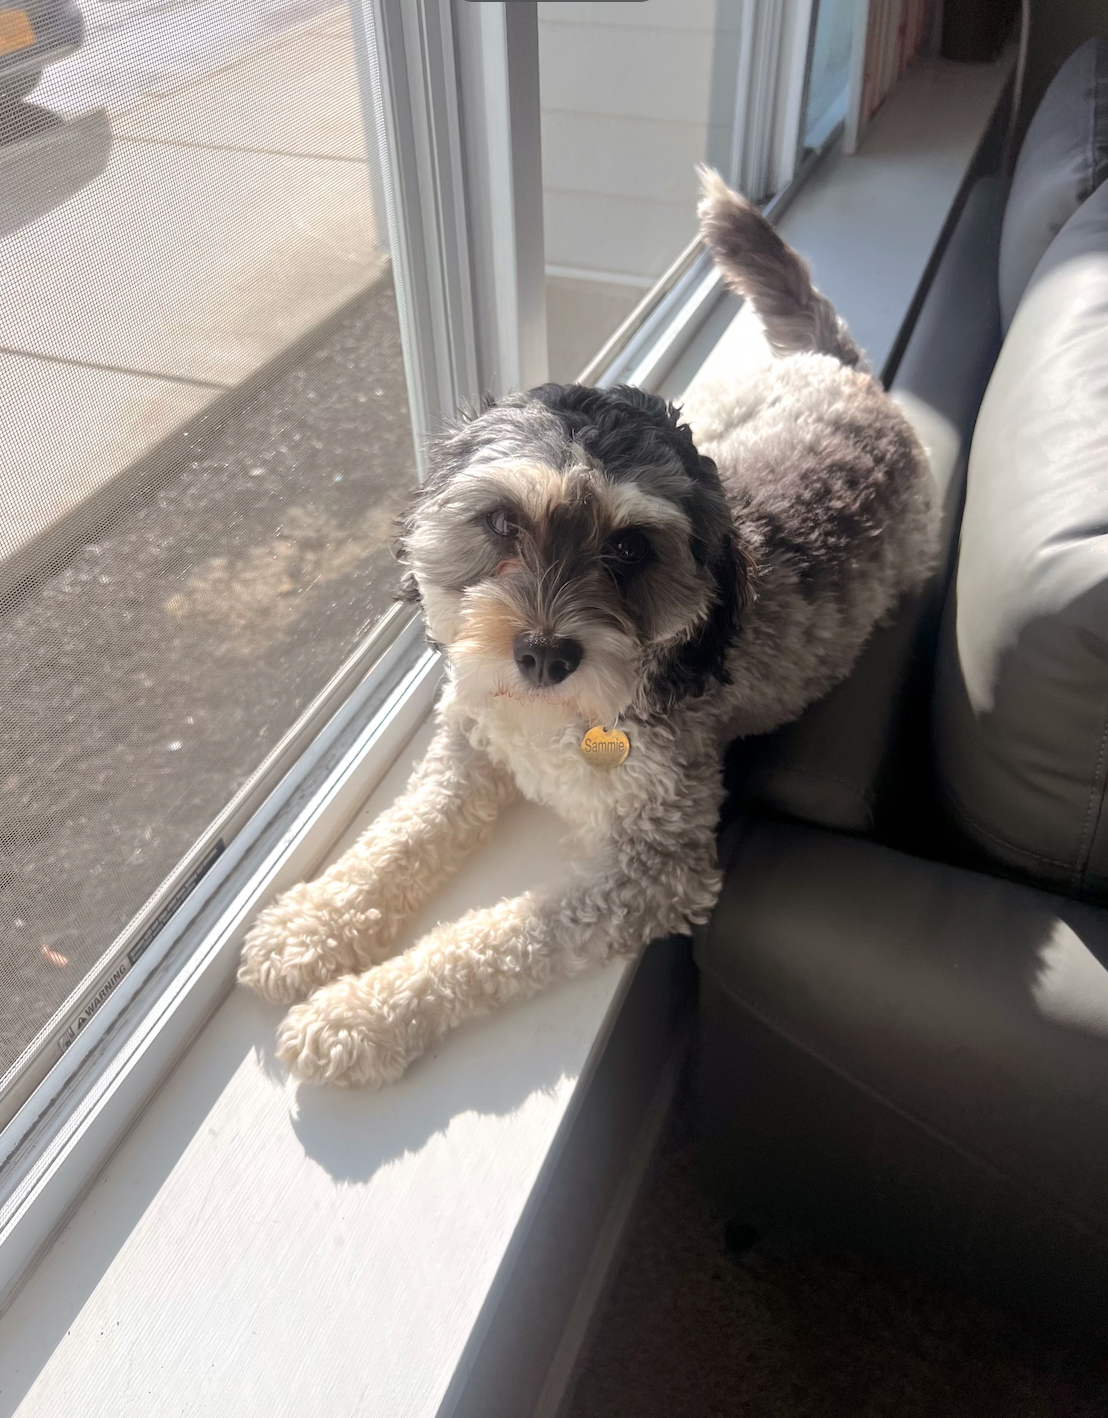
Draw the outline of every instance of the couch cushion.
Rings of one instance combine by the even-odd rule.
[[[1090,39],[1071,54],[1049,86],[1030,125],[1018,159],[1004,220],[999,277],[1001,311],[1004,330],[1010,324],[1030,277],[1058,231],[1108,175],[1108,40]]]
[[[957,573],[941,636],[934,714],[936,771],[951,813],[984,858],[1078,894],[1102,896],[1108,886],[1108,814],[1103,811],[1108,763],[1108,183],[1071,218],[1039,265],[1014,320],[986,393],[973,440]]]
[[[701,1153],[722,1214],[810,1234],[992,1292],[991,1297],[1066,1325],[1103,1330],[1108,1288],[1108,911],[1045,892],[831,833],[762,820],[733,832],[723,892],[709,924],[696,935],[696,958],[700,967]]]

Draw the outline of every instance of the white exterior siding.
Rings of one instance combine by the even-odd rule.
[[[552,378],[569,378],[602,343],[625,314],[695,234],[696,163],[705,160],[727,167],[731,141],[740,14],[744,0],[649,0],[639,3],[539,3],[539,28],[543,174]]]

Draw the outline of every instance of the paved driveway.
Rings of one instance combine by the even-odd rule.
[[[98,107],[118,115],[149,97],[167,94],[198,77],[209,74],[249,55],[293,28],[335,9],[333,0],[207,0],[79,0],[86,25],[86,42],[73,57],[48,69],[35,95],[36,102],[70,117]]]
[[[33,100],[0,116],[0,383],[0,591],[41,557],[42,536],[143,459],[157,456],[168,437],[271,362],[382,275],[385,261],[377,242],[347,11],[334,6],[273,36],[269,31],[319,5],[317,0],[190,5],[165,3],[91,5],[89,49],[48,71]],[[232,16],[217,36],[207,23],[220,9]],[[250,20],[257,24],[252,48],[245,50]]]
[[[91,35],[87,51],[53,70],[0,136],[0,696],[0,1076],[64,1002],[139,907],[260,762],[390,601],[396,573],[387,548],[392,519],[414,474],[410,428],[392,280],[376,239],[346,12],[311,0],[193,3],[88,3]]]

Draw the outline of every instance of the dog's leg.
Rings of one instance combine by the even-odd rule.
[[[291,1011],[278,1031],[278,1055],[298,1078],[312,1081],[379,1086],[400,1076],[410,1062],[463,1020],[533,994],[549,984],[621,953],[635,951],[657,935],[688,930],[690,924],[706,919],[719,891],[719,875],[715,865],[714,812],[710,807],[703,829],[680,832],[651,848],[638,839],[622,838],[607,861],[580,878],[564,895],[528,893],[437,928],[405,953],[372,970],[333,981]]]
[[[488,834],[500,809],[517,792],[509,776],[474,749],[455,727],[442,725],[402,798],[373,822],[356,844],[315,881],[298,885],[261,913],[246,938],[238,979],[268,1000],[288,1004],[344,972],[364,969],[388,958],[399,930]]]

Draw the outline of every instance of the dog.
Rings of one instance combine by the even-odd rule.
[[[421,603],[430,640],[442,649],[448,670],[433,743],[404,795],[318,880],[295,887],[261,914],[246,939],[238,978],[268,1000],[294,1005],[279,1028],[277,1054],[299,1080],[378,1086],[399,1078],[414,1059],[459,1023],[708,919],[721,888],[715,838],[722,796],[722,749],[735,736],[763,734],[795,719],[848,674],[870,634],[931,571],[935,557],[931,486],[924,453],[905,418],[870,374],[839,316],[765,218],[715,174],[702,169],[701,232],[728,286],[753,304],[773,353],[754,380],[715,379],[681,411],[638,389],[548,385],[487,402],[433,442],[427,474],[397,540],[405,595]],[[518,794],[554,809],[569,826],[580,859],[567,886],[524,894],[440,926],[400,955],[393,948],[400,930],[489,833],[500,810]]]

